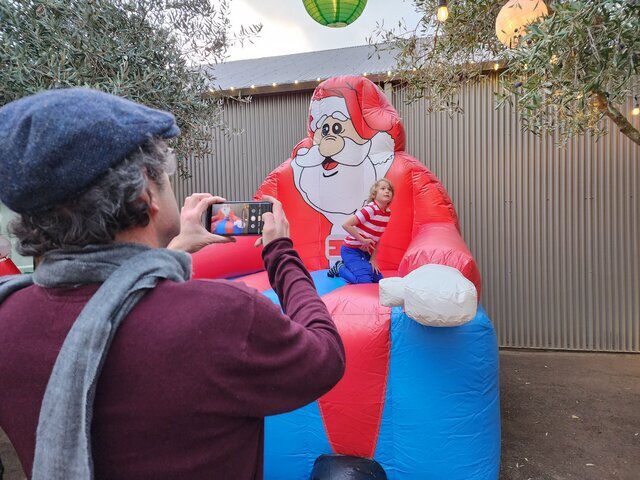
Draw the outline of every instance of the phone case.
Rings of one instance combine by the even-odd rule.
[[[261,235],[263,226],[262,216],[264,213],[273,211],[271,202],[243,201],[232,201],[219,204],[212,205],[208,208],[205,221],[205,226],[207,230],[214,234],[226,236]]]

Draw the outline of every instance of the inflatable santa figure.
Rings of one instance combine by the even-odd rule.
[[[445,188],[426,166],[405,152],[405,132],[398,114],[377,85],[363,77],[335,77],[318,84],[310,103],[306,137],[295,146],[290,158],[269,174],[255,194],[257,198],[266,193],[279,199],[289,220],[291,237],[342,337],[346,354],[346,370],[343,379],[320,400],[293,412],[267,419],[265,443],[265,479],[308,478],[315,460],[323,455],[338,454],[378,461],[390,479],[442,478],[453,479],[497,479],[500,450],[497,341],[490,321],[478,303],[481,281],[477,266],[460,233],[457,215]],[[342,222],[362,206],[374,181],[386,177],[395,187],[391,218],[379,244],[377,261],[385,277],[379,284],[348,285],[341,278],[327,278],[327,269],[338,257],[345,234]],[[202,278],[233,278],[256,288],[277,302],[262,266],[262,260],[252,238],[238,237],[237,243],[212,245],[193,255],[194,276]]]
[[[403,277],[424,264],[438,264],[452,267],[473,284],[479,298],[480,290],[480,275],[475,261],[460,234],[457,215],[449,197],[439,180],[422,164],[405,152],[405,133],[399,114],[376,85],[364,77],[334,77],[319,84],[312,97],[307,126],[307,137],[294,147],[291,158],[269,174],[256,193],[256,199],[265,193],[281,200],[290,224],[295,247],[310,271],[327,269],[339,256],[340,247],[346,234],[341,224],[365,203],[370,188],[377,179],[387,177],[395,187],[392,216],[379,247],[378,263],[387,277],[398,274]],[[207,278],[234,277],[259,270],[262,266],[259,252],[248,248],[254,244],[251,239],[240,239],[236,244],[210,246],[194,256],[195,275]],[[241,264],[210,259],[216,251],[230,252],[239,249],[245,261]],[[241,258],[233,253],[225,258]]]
[[[385,176],[393,162],[396,142],[403,138],[402,126],[393,110],[386,110],[386,100],[373,84],[365,83],[360,93],[349,85],[324,85],[316,90],[311,102],[308,127],[310,136],[295,147],[291,165],[293,170],[295,186],[307,203],[330,221],[332,234],[345,234],[341,226],[347,217],[353,214],[362,207],[372,185]],[[375,99],[379,107],[369,119],[361,108],[359,97]]]

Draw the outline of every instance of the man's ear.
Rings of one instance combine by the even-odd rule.
[[[151,188],[146,188],[141,194],[138,198],[139,202],[146,204],[148,208],[147,212],[149,216],[153,216],[160,210],[155,200],[155,197],[150,189]]]
[[[159,207],[156,201],[156,198],[149,189],[146,190],[147,200],[146,200],[148,207],[148,212],[150,216],[157,214],[159,211]]]
[[[146,173],[144,175],[146,180],[147,186],[143,192],[140,197],[140,201],[144,202],[148,207],[148,213],[150,216],[155,214],[159,211],[159,207],[156,201],[156,197],[154,194],[157,188],[156,184],[152,181]]]

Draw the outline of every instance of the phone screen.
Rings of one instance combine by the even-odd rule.
[[[208,231],[215,234],[226,236],[257,235],[262,235],[263,224],[262,215],[273,210],[271,202],[243,201],[239,201],[211,205],[208,209],[206,216],[205,225]]]

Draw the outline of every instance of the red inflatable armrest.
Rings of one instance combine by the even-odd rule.
[[[0,258],[0,276],[9,275],[14,275],[22,273],[15,265],[10,258]]]
[[[428,223],[420,226],[410,243],[400,263],[398,271],[400,276],[404,276],[419,267],[426,264],[437,264],[449,266],[457,269],[476,286],[478,297],[480,299],[481,281],[479,270],[475,261],[454,223],[440,222],[438,223]]]
[[[258,237],[252,236],[238,236],[235,243],[214,244],[205,247],[198,252],[192,254],[193,263],[193,278],[229,278],[253,273],[265,268],[261,256],[262,248],[253,246]]]

